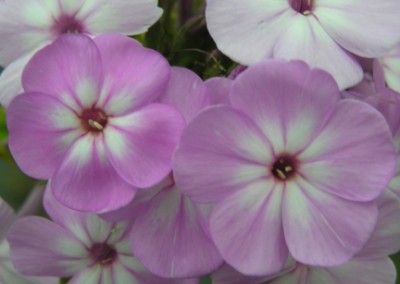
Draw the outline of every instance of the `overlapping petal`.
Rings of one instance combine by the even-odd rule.
[[[204,226],[208,226],[208,221],[196,205],[188,198],[183,196],[179,189],[174,184],[170,184],[158,191],[143,207],[140,213],[135,220],[132,229],[130,240],[133,253],[149,270],[158,275],[170,278],[200,276],[210,272],[216,268],[222,263],[222,259],[212,241],[208,237],[203,228]]]
[[[22,273],[29,275],[62,276],[69,276],[85,267],[89,262],[85,259],[88,253],[83,244],[77,239],[67,230],[60,226],[46,219],[38,217],[26,217],[17,220],[8,233],[7,238],[10,243],[11,249],[11,255],[15,267]]]
[[[23,93],[21,78],[24,67],[34,54],[30,53],[21,57],[13,62],[1,73],[0,80],[0,103],[5,109],[9,105],[13,98],[19,94]]]
[[[74,143],[66,154],[60,166],[58,167],[51,180],[51,187],[56,198],[62,203],[69,207],[77,210],[98,212],[114,210],[124,206],[130,202],[134,196],[136,191],[134,187],[123,180],[119,175],[112,165],[107,156],[105,147],[100,137],[87,135],[80,138]]]
[[[173,67],[171,70],[171,75],[168,84],[160,98],[160,101],[177,109],[183,116],[187,123],[209,104],[209,98],[204,84],[200,77],[188,69],[180,67]]]

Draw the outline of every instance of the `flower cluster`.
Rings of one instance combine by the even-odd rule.
[[[400,48],[400,2],[391,0],[212,0],[195,2],[187,0],[161,2],[165,15],[155,0],[30,0],[0,0],[0,64],[5,68],[0,77],[0,103],[5,108],[8,133],[7,146],[15,162],[23,172],[41,184],[46,181],[44,197],[41,189],[35,188],[18,215],[0,198],[0,281],[5,283],[136,284],[256,284],[319,283],[395,284],[397,271],[389,256],[400,251]],[[190,35],[200,36],[204,24],[210,33],[203,37],[218,47],[204,60],[202,72],[197,69],[194,56],[179,60],[172,47],[187,44]],[[47,216],[34,216],[38,203],[43,205]],[[172,26],[177,37],[167,38]]]

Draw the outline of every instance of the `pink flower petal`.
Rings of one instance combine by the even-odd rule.
[[[400,28],[400,19],[397,12],[400,11],[400,2],[391,0],[370,1],[360,0],[325,0],[316,4],[315,15],[328,34],[337,42],[347,50],[358,55],[365,57],[376,57],[384,55],[387,52],[400,40],[400,36],[398,32]]]
[[[152,186],[159,182],[171,171],[172,163],[172,154],[179,140],[184,124],[182,117],[177,111],[168,106],[159,104],[151,104],[125,116],[110,118],[109,124],[105,130],[103,141],[107,150],[107,155],[118,174],[122,177],[129,183],[137,187],[143,188]]]
[[[157,194],[152,193],[153,197],[147,202],[136,219],[133,225],[130,240],[132,250],[134,255],[151,271],[159,276],[171,278],[177,278],[199,276],[206,274],[217,268],[222,263],[222,259],[213,243],[207,236],[202,226],[207,226],[208,222],[196,205],[188,198],[183,196],[178,188],[174,184],[170,184],[165,187],[157,190]],[[151,191],[153,188],[140,191]]]
[[[205,83],[210,102],[210,105],[214,105],[221,104],[230,105],[230,90],[233,83],[233,80],[227,78],[221,77],[214,77],[209,79],[205,82]]]
[[[90,134],[87,134],[76,141],[67,153],[62,163],[53,176],[51,182],[52,189],[55,196],[60,202],[67,206],[76,210],[97,212],[115,210],[129,203],[135,194],[136,190],[119,176],[107,158],[106,151],[101,138]]]
[[[10,243],[11,249],[11,255],[14,265],[20,272],[28,275],[47,276],[70,276],[85,267],[91,261],[84,259],[89,255],[83,244],[68,231],[57,224],[43,218],[37,217],[26,217],[17,220],[8,233],[7,238]]]
[[[235,61],[245,65],[250,65],[260,61],[265,58],[271,57],[276,41],[287,28],[294,13],[287,1],[261,0],[250,0],[246,1],[238,0],[231,0],[227,6],[225,1],[217,0],[208,0],[206,8],[206,17],[207,27],[210,33],[220,50]]]
[[[73,108],[79,110],[84,107],[91,107],[98,98],[103,80],[103,75],[100,54],[94,42],[88,37],[83,35],[67,34],[58,38],[55,42],[36,53],[26,67],[22,76],[22,84],[25,92],[39,92],[54,96],[62,100]]]
[[[251,181],[269,174],[266,164],[272,159],[272,151],[269,142],[254,123],[244,114],[229,107],[221,106],[210,108],[199,114],[188,126],[183,133],[181,143],[174,156],[174,173],[178,187],[196,202],[213,202],[218,201],[233,193]]]
[[[70,281],[67,283],[72,284],[79,284],[83,283],[88,284],[106,284],[108,283],[104,283],[101,279],[102,277],[103,267],[99,265],[94,265],[96,266],[89,267],[85,269],[74,275]]]
[[[320,68],[330,73],[336,80],[341,90],[352,86],[361,81],[363,74],[361,67],[354,57],[340,47],[321,26],[317,19],[312,16],[305,16],[301,14],[297,14],[291,21],[286,33],[282,34],[274,49],[274,58],[297,59],[304,61],[313,68]]]
[[[379,211],[378,220],[373,233],[371,237],[360,253],[356,254],[358,258],[364,257],[366,258],[381,257],[383,258],[389,255],[397,253],[400,249],[400,224],[399,220],[400,212],[400,201],[394,194],[389,191],[385,191],[378,199],[377,203]]]
[[[188,69],[179,67],[173,67],[171,70],[171,76],[167,86],[163,94],[160,98],[160,102],[171,106],[178,110],[183,116],[187,123],[209,104],[209,99],[206,93],[204,83],[198,75]]]
[[[131,35],[143,33],[153,24],[158,20],[162,13],[162,9],[158,8],[156,0],[137,0],[133,1],[127,0],[113,0],[112,2],[100,1],[103,4],[97,4],[99,7],[85,19],[85,23],[88,29],[95,34],[99,34],[111,32]]]
[[[243,72],[233,83],[231,99],[232,105],[248,114],[257,124],[271,142],[276,155],[285,152],[294,154],[304,148],[319,132],[329,114],[333,109],[339,97],[339,92],[336,84],[328,74],[319,70],[310,70],[308,66],[298,61],[287,62],[278,60],[271,60],[256,65]]]
[[[7,108],[11,101],[19,94],[23,93],[23,90],[21,80],[23,70],[28,61],[32,58],[33,53],[30,53],[21,57],[13,62],[1,73],[0,80],[0,103],[3,107]]]
[[[298,179],[296,182],[287,183],[284,194],[283,203],[283,225],[285,238],[290,252],[294,259],[305,264],[320,266],[328,266],[339,265],[351,259],[365,244],[372,234],[377,219],[378,213],[377,206],[373,203],[359,203],[346,200],[324,192],[307,183],[306,181]],[[338,211],[343,217],[338,218]]]
[[[119,259],[122,265],[117,264],[115,267],[115,270],[120,273],[114,273],[122,276],[124,275],[128,278],[130,277],[136,280],[137,283],[144,284],[197,284],[199,283],[198,279],[171,279],[161,278],[151,273],[135,258],[121,255]],[[115,280],[122,281],[123,277],[116,276]],[[133,282],[128,282],[118,282],[118,284],[132,283]]]
[[[105,83],[102,92],[102,96],[99,103],[109,115],[111,114],[122,115],[139,108],[146,104],[155,100],[162,92],[168,81],[170,70],[167,60],[154,50],[145,48],[133,39],[119,35],[103,35],[96,38],[95,42],[100,51],[102,60],[105,77]]]
[[[348,283],[357,284],[391,284],[396,283],[396,269],[392,261],[387,257],[383,257],[379,258],[367,258],[363,259],[357,258],[343,265],[325,269],[328,275],[334,278],[336,281],[331,283],[338,284]],[[321,268],[314,272],[310,283],[313,284],[327,283],[323,277],[317,277],[321,270],[324,270]]]
[[[51,17],[57,6],[57,2],[48,2],[44,5],[43,1],[31,1],[28,3],[23,0],[17,0],[13,1],[2,1],[0,8],[0,38],[2,39],[0,42],[0,65],[5,66],[24,55],[43,46],[51,40],[51,37],[44,26],[49,26],[52,20]]]
[[[41,179],[46,179],[52,176],[57,167],[61,162],[70,145],[81,135],[79,120],[72,110],[67,106],[54,97],[39,93],[26,93],[15,98],[8,108],[7,117],[7,121],[10,135],[9,140],[10,151],[21,169],[30,176]]]
[[[393,147],[391,135],[386,122],[376,110],[365,104],[351,99],[346,99],[338,103],[336,108],[326,123],[324,129],[304,151],[298,155],[301,165],[299,172],[311,183],[318,188],[346,199],[361,201],[369,201],[379,196],[388,184],[394,173],[396,160],[396,156]]]
[[[251,183],[250,185],[222,200],[215,208],[211,216],[211,233],[214,241],[226,262],[240,272],[247,275],[261,276],[276,273],[283,269],[285,263],[288,256],[288,249],[285,243],[283,232],[281,217],[281,201],[284,188],[281,184],[274,184],[274,182],[267,180]]]

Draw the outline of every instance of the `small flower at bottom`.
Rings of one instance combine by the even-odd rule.
[[[46,210],[53,221],[39,217],[26,217],[19,220],[13,225],[7,236],[11,246],[11,254],[14,265],[21,273],[28,275],[49,275],[63,277],[72,277],[68,283],[73,284],[124,284],[128,283],[147,284],[196,284],[198,279],[164,279],[152,274],[131,254],[127,235],[132,225],[128,222],[111,223],[102,219],[94,213],[84,213],[72,210],[59,203],[52,195],[51,191],[47,189],[44,202]]]
[[[17,163],[24,172],[31,176],[41,179],[51,178],[52,188],[57,199],[66,205],[77,210],[101,212],[119,208],[130,202],[134,195],[137,187],[149,187],[159,182],[170,172],[172,165],[172,154],[178,142],[184,123],[181,115],[174,108],[158,103],[154,103],[167,83],[170,72],[170,67],[165,59],[155,51],[145,48],[132,39],[118,35],[102,35],[93,40],[83,35],[64,35],[52,44],[38,52],[27,65],[22,80],[25,92],[14,99],[8,108],[7,117],[10,149]]]

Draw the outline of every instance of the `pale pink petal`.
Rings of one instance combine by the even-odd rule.
[[[106,151],[101,138],[90,134],[87,134],[76,141],[67,153],[63,161],[54,174],[51,180],[51,184],[54,195],[60,202],[69,207],[77,210],[101,212],[118,209],[129,203],[135,195],[136,189],[127,183],[120,177],[107,158]]]
[[[161,278],[155,275],[150,272],[135,258],[130,256],[120,255],[119,258],[120,263],[118,263],[114,266],[115,274],[115,278],[117,281],[121,281],[125,279],[133,279],[137,282],[116,282],[119,284],[131,283],[150,284],[199,284],[199,280],[195,278],[187,279],[171,279]]]
[[[227,265],[222,266],[222,267],[212,274],[212,283],[215,284],[260,284],[267,283],[266,281],[271,280],[267,277],[258,276],[250,276],[242,274],[231,267]]]
[[[22,273],[29,275],[56,276],[70,276],[85,267],[90,261],[87,251],[83,244],[68,231],[57,224],[43,218],[37,217],[26,217],[17,220],[8,233],[7,238],[11,247],[11,257],[16,268]]]
[[[366,57],[375,57],[382,56],[392,48],[400,39],[399,31],[400,27],[400,18],[398,14],[400,10],[400,2],[393,0],[367,1],[363,0],[324,0],[316,2],[315,12],[315,16],[329,35],[344,48],[349,51],[358,55]]]
[[[378,60],[382,68],[383,68],[384,76],[386,82],[389,87],[398,92],[400,92],[400,79],[399,81],[400,75],[400,44],[397,44],[391,51],[380,58]]]
[[[155,51],[142,46],[134,39],[119,35],[103,35],[95,38],[95,42],[100,51],[103,65],[105,80],[99,105],[105,110],[108,115],[113,114],[120,115],[125,114],[141,107],[144,105],[153,101],[161,94],[168,81],[170,70],[167,60]]]
[[[137,187],[143,188],[152,186],[159,182],[171,171],[172,163],[172,154],[179,140],[184,124],[182,116],[174,109],[166,105],[156,104],[151,104],[130,114],[109,119],[109,124],[105,130],[103,140],[107,151],[107,155],[118,174],[122,177],[129,183]]]
[[[221,104],[230,105],[230,90],[233,83],[233,80],[227,78],[221,77],[214,77],[205,81],[206,89],[209,98],[210,104],[210,105],[214,105]]]
[[[296,183],[292,182],[287,184],[283,199],[283,225],[285,238],[290,252],[294,259],[309,265],[326,266],[340,265],[351,259],[365,244],[371,236],[377,220],[378,212],[376,205],[372,202],[368,203],[358,203],[349,201],[324,192],[307,183],[306,181],[297,178]],[[347,217],[343,218],[338,218],[337,212]]]
[[[22,75],[22,84],[25,92],[41,92],[59,98],[78,111],[83,107],[91,107],[98,99],[103,78],[103,73],[101,59],[99,51],[94,42],[88,36],[73,34],[67,34],[60,37],[50,45],[37,52],[28,63]]]
[[[215,243],[226,262],[240,272],[247,275],[253,275],[258,276],[267,275],[279,272],[283,268],[288,256],[288,249],[285,242],[282,225],[281,201],[283,192],[285,189],[283,184],[274,184],[273,181],[266,180],[253,183],[239,191],[231,195],[218,203],[212,213],[210,223],[212,236]]]
[[[95,34],[109,33],[110,32],[131,35],[143,33],[153,24],[158,20],[162,13],[162,9],[157,6],[157,0],[121,0],[105,1],[95,1],[100,2],[94,11],[88,15],[89,16],[85,19],[85,23],[89,31]]]
[[[277,40],[288,27],[291,19],[296,12],[292,10],[287,1],[261,0],[250,0],[246,1],[238,0],[230,0],[228,6],[226,1],[216,0],[208,0],[206,8],[206,21],[209,32],[216,43],[219,50],[228,55],[231,59],[244,65],[250,65],[260,61],[264,58],[272,56],[274,46]]]
[[[188,126],[183,133],[180,144],[174,156],[174,173],[178,187],[196,202],[212,202],[220,200],[236,191],[251,181],[270,174],[266,166],[272,159],[272,150],[268,141],[251,119],[242,113],[229,107],[220,106],[210,108],[199,114]]]
[[[159,101],[173,107],[181,113],[187,123],[209,104],[209,100],[204,83],[198,75],[188,69],[180,67],[173,67],[171,70],[171,75],[167,86]]]
[[[6,66],[15,60],[28,53],[41,47],[50,42],[51,38],[51,34],[47,31],[52,22],[51,16],[57,9],[57,1],[47,1],[35,0],[27,2],[23,0],[7,0],[2,3],[0,7],[0,39],[0,65]]]
[[[151,271],[159,276],[171,278],[177,278],[199,276],[206,274],[217,268],[222,263],[222,259],[213,243],[207,236],[202,226],[207,226],[208,222],[203,214],[189,198],[183,196],[179,189],[173,183],[159,190],[157,194],[143,206],[132,227],[130,238],[131,247],[134,255]]]
[[[291,21],[286,33],[282,34],[274,49],[274,58],[297,59],[305,61],[310,67],[322,69],[330,73],[336,80],[341,90],[357,84],[362,79],[363,73],[361,67],[356,59],[334,42],[321,26],[317,19],[313,16],[305,16],[301,14],[297,14]]]
[[[365,258],[380,257],[384,258],[388,255],[394,254],[400,251],[400,224],[399,220],[400,212],[400,200],[394,194],[389,191],[385,191],[378,199],[377,202],[379,211],[378,220],[373,233],[371,237],[360,253],[356,254],[358,258],[365,257]]]
[[[101,281],[102,271],[103,267],[100,265],[95,265],[84,269],[78,273],[74,275],[70,281],[67,282],[70,284],[83,284],[81,283],[90,284],[107,284],[102,282]]]
[[[26,276],[21,274],[17,271],[12,263],[10,256],[10,248],[8,242],[4,239],[0,244],[0,263],[1,261],[0,270],[0,283],[3,284],[59,284],[59,279],[55,277]]]
[[[25,199],[24,202],[18,210],[17,215],[19,218],[21,217],[38,214],[37,213],[42,207],[43,198],[44,192],[44,188],[46,188],[42,185],[37,185],[33,187],[33,188]]]
[[[306,149],[297,156],[301,164],[299,171],[309,182],[320,189],[350,200],[363,201],[370,201],[380,195],[388,184],[394,173],[396,160],[391,135],[386,122],[380,113],[368,105],[352,99],[345,99],[338,103],[322,131]]]
[[[328,274],[336,280],[333,284],[342,284],[346,283],[359,284],[391,284],[396,283],[396,269],[392,261],[387,257],[383,257],[379,258],[364,258],[366,259],[356,258],[345,264],[340,266],[324,269]],[[320,277],[316,278],[322,269],[322,268],[312,272],[313,275],[311,284],[330,283],[325,281],[325,278]]]
[[[287,62],[279,60],[270,60],[253,66],[241,74],[233,83],[231,98],[232,105],[248,114],[264,133],[271,142],[276,156],[284,152],[294,154],[301,150],[318,134],[339,98],[339,92],[336,84],[330,75],[320,70],[310,70],[308,66],[302,62],[297,61]]]
[[[51,187],[51,183],[49,183],[46,190],[43,202],[44,208],[53,221],[67,229],[74,234],[74,236],[88,247],[97,242],[104,242],[109,236],[112,229],[112,224],[102,219],[98,216],[90,213],[77,211],[63,205],[55,198]]]
[[[58,166],[72,143],[82,134],[80,130],[80,122],[73,110],[54,97],[39,93],[26,93],[15,98],[8,108],[7,115],[7,122],[10,135],[9,140],[10,151],[21,169],[27,174],[40,179],[46,179],[52,176]]]
[[[0,78],[0,104],[5,108],[7,108],[11,101],[19,94],[23,93],[23,91],[21,79],[23,70],[27,63],[32,57],[33,53],[28,53],[30,54],[25,55],[16,60],[9,65],[8,65],[6,69],[2,71]]]

